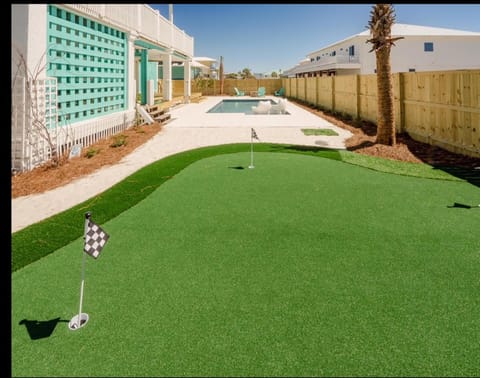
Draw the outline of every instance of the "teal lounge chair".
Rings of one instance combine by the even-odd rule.
[[[239,91],[238,88],[234,87],[235,95],[238,96],[244,96],[245,94],[245,92],[243,91]]]
[[[257,92],[257,96],[260,97],[264,97],[266,93],[265,87],[259,87]]]
[[[279,90],[274,92],[275,97],[276,96],[280,96],[283,97],[285,93],[285,91],[284,87],[281,87]]]

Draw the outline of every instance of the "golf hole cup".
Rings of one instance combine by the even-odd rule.
[[[88,314],[84,313],[81,314],[80,323],[78,321],[78,314],[76,315],[70,320],[69,325],[68,325],[70,330],[76,330],[81,328],[86,325],[87,321],[88,323],[89,318]]]

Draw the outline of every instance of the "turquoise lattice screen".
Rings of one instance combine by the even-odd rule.
[[[57,78],[57,93],[59,125],[63,125],[104,115],[126,109],[127,103],[127,48],[127,37],[125,33],[108,26],[49,4],[48,9],[48,26],[47,76]]]

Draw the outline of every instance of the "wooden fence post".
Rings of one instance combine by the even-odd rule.
[[[356,120],[359,120],[360,118],[360,78],[358,74],[356,74],[355,77],[355,88],[356,94],[355,92],[356,100],[355,115],[354,115]]]
[[[404,77],[404,73],[398,73],[398,100],[399,110],[398,114],[400,118],[398,123],[399,125],[399,132],[401,133],[406,131],[405,128],[406,128],[405,121],[405,106],[404,102],[405,96]]]
[[[335,75],[332,75],[331,78],[331,85],[332,101],[332,112],[335,112]]]

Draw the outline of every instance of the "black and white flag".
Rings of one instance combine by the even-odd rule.
[[[84,252],[85,252],[95,258],[97,258],[108,240],[109,236],[102,228],[90,220],[89,219],[87,230],[85,235]]]
[[[259,140],[258,136],[253,128],[251,128],[251,138],[260,141],[260,138]]]

